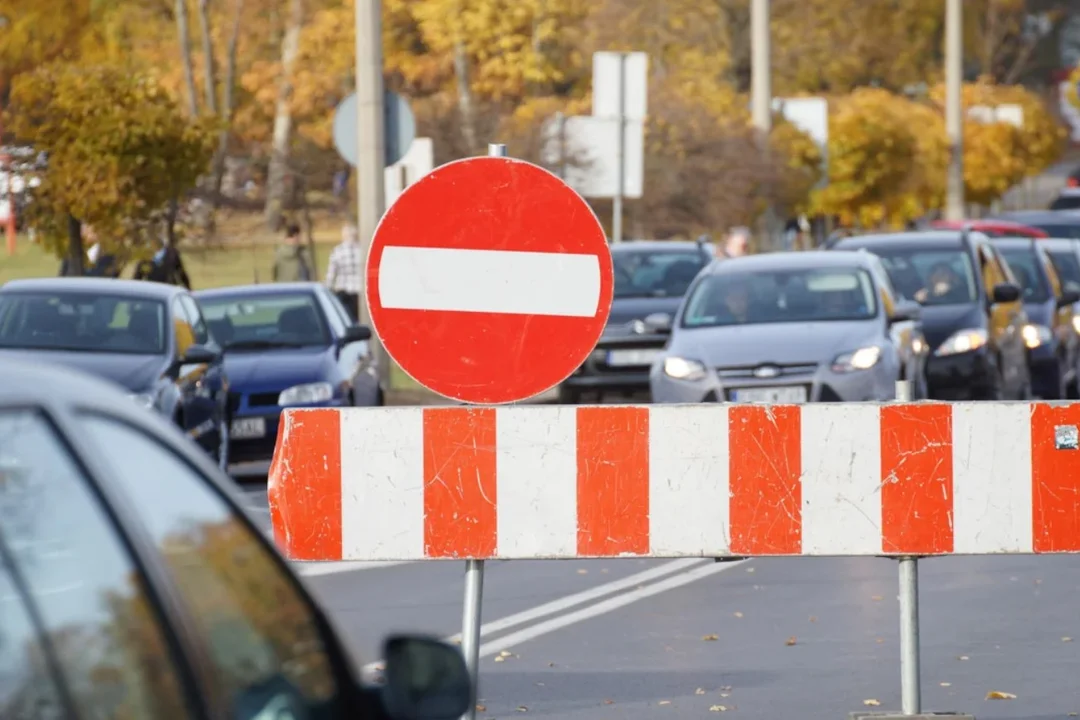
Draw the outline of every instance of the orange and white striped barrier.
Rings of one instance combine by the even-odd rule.
[[[1080,403],[917,403],[882,404],[631,406],[566,407],[293,409],[285,411],[268,483],[275,540],[294,560],[555,559],[626,556],[658,558],[795,555],[820,556],[911,556],[1080,552]]]

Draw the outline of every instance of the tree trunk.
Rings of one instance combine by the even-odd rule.
[[[216,74],[214,52],[208,8],[210,0],[199,0],[198,7],[198,12],[204,60],[204,91],[207,111],[212,114],[218,114],[216,95]]]
[[[175,10],[177,25],[178,39],[181,55],[181,60],[188,92],[189,110],[192,117],[198,116],[197,90],[195,83],[191,52],[191,43],[186,2],[185,0],[175,0]]]
[[[272,137],[272,151],[269,166],[266,203],[263,215],[268,226],[275,231],[279,228],[281,220],[285,195],[285,182],[288,163],[292,126],[290,99],[292,88],[292,77],[299,50],[299,43],[303,20],[303,0],[290,0],[290,15],[282,41],[281,60],[282,67],[274,118]]]
[[[226,55],[224,76],[222,80],[221,115],[226,124],[219,136],[218,148],[215,153],[212,165],[213,171],[212,204],[215,211],[220,205],[220,195],[228,153],[234,102],[236,79],[237,49],[245,0],[235,0],[231,31]]]
[[[66,276],[81,276],[85,274],[85,253],[82,238],[82,223],[73,216],[68,215],[68,247]]]

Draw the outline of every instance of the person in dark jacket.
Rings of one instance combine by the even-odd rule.
[[[314,279],[314,262],[309,248],[302,243],[300,227],[291,223],[287,228],[284,242],[277,248],[272,269],[272,278],[274,282],[306,282]]]
[[[146,280],[165,284],[180,285],[190,290],[191,286],[189,277],[183,264],[180,252],[176,247],[163,240],[160,248],[151,260],[142,262],[136,272],[135,279]]]

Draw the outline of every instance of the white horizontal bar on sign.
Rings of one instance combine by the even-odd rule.
[[[379,294],[382,307],[397,309],[583,317],[593,317],[597,312],[600,294],[600,275],[599,260],[597,255],[389,246],[383,249],[379,270]]]

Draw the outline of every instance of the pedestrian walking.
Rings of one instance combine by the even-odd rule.
[[[731,228],[725,239],[724,245],[718,249],[718,257],[730,259],[743,256],[747,254],[751,233],[749,228],[744,226]]]
[[[168,242],[167,237],[161,237],[159,241],[160,247],[150,261],[142,261],[136,271],[134,279],[182,286],[189,290],[191,289],[190,279],[185,269],[179,249]]]
[[[313,272],[314,262],[308,247],[302,243],[300,227],[295,224],[289,224],[286,229],[286,233],[283,243],[277,248],[272,269],[272,281],[277,282],[307,282],[313,280]]]
[[[342,227],[342,240],[332,251],[329,258],[325,284],[338,298],[348,311],[355,322],[359,322],[359,300],[362,289],[363,256],[358,239],[358,231],[356,225],[348,224]]]

